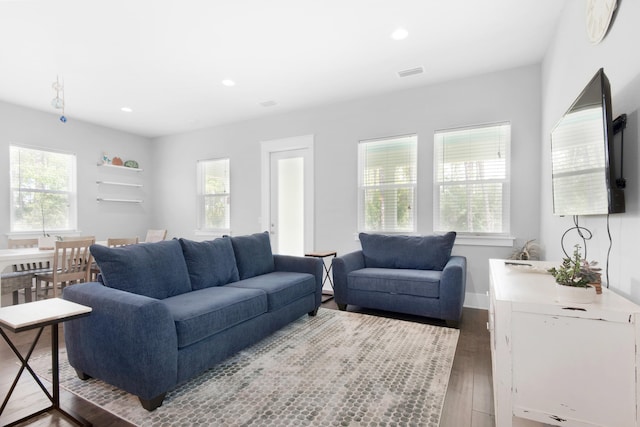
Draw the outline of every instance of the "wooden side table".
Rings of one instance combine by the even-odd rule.
[[[323,258],[331,257],[333,258],[337,256],[337,251],[316,251],[314,252],[310,252],[305,254],[305,256],[318,258],[322,259],[324,270],[324,277],[322,283],[324,290],[324,283],[328,280],[332,289],[330,293],[323,290],[323,295],[329,296],[322,301],[323,303],[332,299],[333,297],[333,289],[334,287],[331,275],[332,263],[330,262],[328,267]]]
[[[89,422],[77,415],[64,410],[60,406],[59,385],[58,324],[73,319],[89,315],[92,309],[86,306],[58,298],[54,298],[24,304],[0,308],[0,333],[21,362],[21,366],[0,408],[0,417],[4,410],[24,370],[28,371],[51,402],[51,405],[45,408],[11,423],[6,426],[14,426],[51,410],[56,410],[75,423],[82,426],[92,426]],[[31,356],[43,331],[46,326],[51,326],[52,384],[52,394],[47,390],[28,363]],[[26,355],[24,358],[7,335],[3,329],[16,333],[38,328],[37,334]]]

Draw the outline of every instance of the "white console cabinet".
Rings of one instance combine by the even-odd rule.
[[[583,427],[605,426],[614,427],[640,426],[639,417],[638,367],[640,363],[637,347],[640,337],[640,307],[605,288],[592,304],[562,304],[556,301],[554,278],[544,270],[561,263],[527,261],[532,267],[512,267],[505,264],[505,260],[491,259],[490,264],[490,305],[488,326],[490,330],[496,427],[503,427],[522,424],[532,425],[527,420],[553,425]]]

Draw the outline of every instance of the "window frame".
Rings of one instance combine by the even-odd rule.
[[[501,208],[502,224],[500,232],[484,232],[461,230],[456,230],[459,240],[464,239],[465,243],[492,246],[509,246],[513,239],[510,235],[511,229],[511,158],[512,128],[510,120],[499,122],[436,130],[434,134],[434,155],[433,166],[434,170],[433,187],[433,232],[440,233],[452,230],[445,230],[440,224],[441,187],[449,185],[471,185],[481,183],[502,183],[502,204]],[[442,134],[457,132],[478,130],[500,126],[507,126],[506,139],[503,146],[498,151],[504,150],[502,156],[505,160],[505,174],[503,179],[465,180],[451,181],[443,183],[438,175],[440,169],[440,152],[438,136]],[[467,198],[467,204],[471,201]]]
[[[231,181],[230,158],[226,157],[219,158],[215,158],[198,160],[196,165],[197,193],[196,211],[197,215],[196,232],[200,234],[218,235],[231,234]],[[226,192],[216,193],[205,193],[205,186],[206,174],[205,176],[206,164],[214,162],[222,162],[226,162],[226,169],[227,173],[226,180],[227,185]],[[206,227],[206,222],[205,201],[208,197],[221,198],[226,198],[226,214],[227,227],[210,228]]]
[[[12,142],[9,146],[9,214],[10,218],[9,233],[12,235],[38,235],[63,234],[77,231],[78,217],[77,162],[77,155],[74,153],[47,148],[37,147],[13,143]],[[50,190],[25,186],[20,181],[21,186],[15,186],[12,172],[14,165],[14,150],[25,150],[49,154],[68,156],[68,190]],[[68,205],[67,209],[66,228],[47,226],[46,220],[36,228],[26,229],[27,228],[20,229],[16,228],[17,223],[16,214],[14,207],[14,195],[16,191],[20,193],[54,194],[56,195],[63,194],[67,195],[67,201]]]
[[[357,183],[358,197],[358,232],[389,234],[413,234],[417,233],[418,203],[418,139],[417,133],[408,134],[362,140],[358,141],[358,179]],[[368,144],[385,143],[389,143],[395,140],[399,143],[406,143],[406,139],[411,139],[413,144],[413,152],[412,154],[414,161],[413,183],[385,183],[381,184],[365,185],[365,152],[364,147]],[[411,224],[410,229],[399,229],[396,224],[391,228],[372,229],[366,227],[366,211],[365,194],[368,189],[393,190],[410,189],[413,197],[413,202],[410,208],[412,212]]]

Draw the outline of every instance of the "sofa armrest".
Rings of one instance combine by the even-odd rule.
[[[358,250],[335,258],[332,260],[332,264],[334,285],[334,299],[337,304],[347,304],[347,277],[350,272],[365,268],[364,256],[362,251]]]
[[[467,262],[466,257],[460,256],[451,256],[449,260],[443,269],[440,284],[441,312],[441,318],[450,321],[456,322],[460,319],[464,302],[466,289],[466,276]]]
[[[318,258],[283,255],[274,255],[274,263],[275,271],[284,271],[306,273],[313,275],[315,278],[316,283],[315,298],[315,307],[319,307],[321,305],[322,295],[322,291],[323,269],[322,260]]]
[[[78,371],[123,389],[144,399],[151,399],[175,386],[177,379],[177,359],[178,345],[174,321],[167,308],[160,300],[107,287],[96,282],[67,286],[62,293],[64,299],[92,307],[92,313],[88,316],[64,323],[65,341],[70,365]]]

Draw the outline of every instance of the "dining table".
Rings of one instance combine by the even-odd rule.
[[[55,250],[51,249],[40,249],[36,247],[31,248],[22,248],[0,249],[0,272],[4,272],[6,268],[16,264],[39,263],[53,262]],[[0,277],[0,289],[2,285]],[[0,300],[0,306],[2,305],[1,298]]]
[[[22,248],[0,249],[0,272],[4,272],[6,268],[17,264],[40,263],[44,263],[48,262],[53,263],[55,251],[54,249],[40,249],[36,247],[30,247],[28,248]],[[107,244],[107,240],[103,240],[99,241],[96,241],[95,244],[106,246]],[[0,306],[2,306],[2,302],[0,297]],[[1,278],[0,280],[0,288],[1,286]]]

